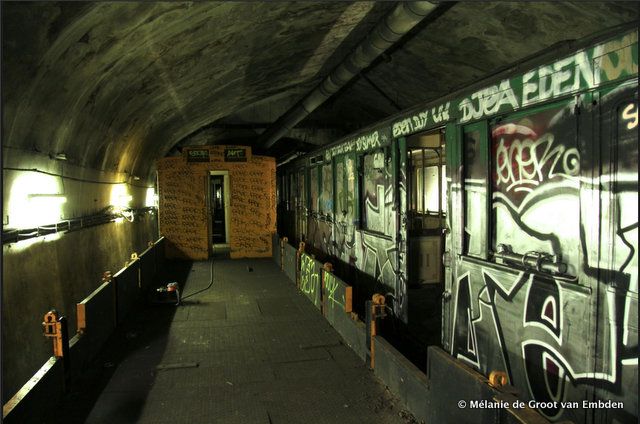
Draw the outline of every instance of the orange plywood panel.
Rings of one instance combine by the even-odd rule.
[[[252,162],[246,164],[230,173],[231,195],[231,256],[236,258],[245,257],[271,257],[271,235],[275,229],[275,179],[272,175],[272,171],[275,172],[275,163],[271,157],[271,161],[267,161],[254,156]]]
[[[207,211],[205,203],[205,178],[202,172],[196,172],[183,164],[173,161],[165,168],[159,168],[158,173],[160,207],[159,212],[159,220],[161,232],[167,239],[167,256],[172,257],[195,259],[208,259],[208,234]]]

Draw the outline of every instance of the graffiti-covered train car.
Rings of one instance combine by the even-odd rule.
[[[533,401],[540,412],[553,421],[596,422],[637,422],[638,410],[638,34],[636,27],[579,43],[573,52],[547,52],[487,81],[389,119],[281,168],[279,174],[281,209],[279,232],[372,279],[375,291],[389,295],[395,318],[411,326],[412,287],[434,287],[432,307],[441,307],[440,346],[451,355],[486,376],[495,371],[503,372],[522,398]]]

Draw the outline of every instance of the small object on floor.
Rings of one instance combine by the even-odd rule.
[[[174,292],[176,295],[177,301],[176,306],[179,306],[181,302],[181,297],[178,283],[176,282],[172,282],[167,284],[167,292]]]
[[[151,295],[150,302],[153,304],[172,304],[178,306],[181,304],[181,294],[179,288],[179,284],[176,282],[169,282],[166,286],[162,286],[158,287],[155,291],[155,296]]]
[[[253,268],[249,266],[247,266],[248,273],[249,272],[253,272]]]
[[[156,366],[156,370],[164,370],[175,369],[190,368],[194,368],[199,366],[200,365],[196,362],[186,362],[184,363],[162,364],[158,364],[160,365]]]

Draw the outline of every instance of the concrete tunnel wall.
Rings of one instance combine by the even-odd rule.
[[[68,318],[70,338],[76,333],[76,304],[98,287],[103,273],[108,270],[114,273],[122,268],[133,252],[140,253],[147,247],[148,242],[158,239],[157,222],[157,213],[137,216],[134,221],[113,222],[66,233],[33,238],[3,245],[2,288],[2,355],[3,404],[10,399],[52,354],[52,342],[44,337],[41,324],[44,313],[53,308]],[[70,199],[59,213],[66,218],[77,217],[104,209],[109,203],[110,193],[114,185],[73,181],[65,181],[65,195]],[[3,209],[6,214],[11,191],[20,191],[23,196],[29,194],[23,184],[12,187],[12,182],[32,176],[33,172],[19,171],[4,171],[4,200]],[[128,187],[132,196],[132,205],[141,206],[144,202],[143,192],[147,189]]]

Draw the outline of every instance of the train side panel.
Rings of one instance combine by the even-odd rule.
[[[553,421],[567,419],[577,422],[634,422],[637,418],[637,340],[638,110],[637,79],[515,112],[457,126],[457,135],[450,138],[448,146],[451,211],[451,230],[446,243],[451,260],[443,334],[443,344],[450,354],[486,375],[494,371],[506,372],[510,384],[517,388],[522,398],[535,401],[541,413]],[[637,70],[637,46],[627,50],[628,67]],[[607,401],[621,402],[611,408],[597,407]],[[625,58],[624,51],[616,52],[619,67]],[[584,401],[596,402],[584,408]]]

